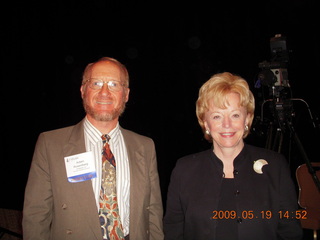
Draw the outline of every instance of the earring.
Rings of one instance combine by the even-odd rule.
[[[204,132],[208,135],[210,135],[210,134],[209,130],[207,130]]]
[[[249,130],[248,125],[245,125],[245,131],[248,131]]]

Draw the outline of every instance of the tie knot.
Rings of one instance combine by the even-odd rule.
[[[108,143],[110,139],[110,136],[107,134],[105,134],[101,136],[103,143],[104,145],[107,141]]]

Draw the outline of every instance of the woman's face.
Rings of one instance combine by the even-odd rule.
[[[241,150],[243,146],[243,135],[245,130],[245,126],[248,124],[249,116],[244,106],[240,106],[240,98],[239,94],[235,93],[228,93],[227,96],[227,108],[220,108],[211,103],[208,111],[205,115],[204,123],[206,129],[211,135],[213,139],[214,149],[219,149],[232,148],[235,150]]]

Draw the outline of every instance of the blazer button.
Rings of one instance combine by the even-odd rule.
[[[241,193],[239,192],[241,191],[237,190],[236,189],[235,196],[237,196]]]
[[[234,170],[234,175],[238,175],[239,174],[238,170]]]
[[[72,230],[68,229],[67,228],[66,233],[67,235],[71,235],[72,234]]]
[[[67,208],[67,204],[62,204],[61,208],[64,210]]]
[[[242,223],[242,219],[240,218],[238,218],[237,221],[238,223]]]

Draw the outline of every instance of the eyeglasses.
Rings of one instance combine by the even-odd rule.
[[[110,80],[104,81],[100,79],[91,78],[84,82],[83,85],[89,82],[89,86],[91,89],[98,90],[102,88],[104,84],[107,84],[109,90],[115,92],[121,91],[125,84],[122,83],[118,81],[114,80]]]

